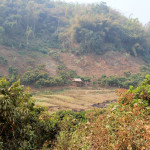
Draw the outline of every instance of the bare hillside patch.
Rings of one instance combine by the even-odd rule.
[[[75,55],[70,53],[66,54],[62,54],[61,57],[62,60],[68,68],[75,70],[79,75],[85,76],[89,76],[93,78],[97,78],[101,76],[102,74],[106,74],[107,76],[114,75],[124,75],[122,74],[126,71],[130,71],[132,73],[138,73],[139,71],[140,66],[145,64],[143,60],[140,58],[131,56],[126,54],[122,54],[118,52],[107,52],[107,53],[101,56],[91,54],[86,56],[75,56]]]
[[[0,64],[0,70],[1,74],[6,75],[7,75],[9,66],[17,67],[19,71],[20,76],[21,75],[26,71],[28,66],[36,67],[40,64],[44,64],[46,69],[50,76],[56,76],[57,74],[57,66],[61,64],[65,64],[68,68],[73,70],[77,72],[78,75],[91,77],[92,79],[96,79],[100,77],[102,74],[106,74],[108,76],[113,75],[122,76],[125,71],[129,71],[132,73],[138,73],[141,65],[145,65],[144,60],[143,62],[142,58],[130,56],[129,54],[123,54],[118,52],[114,52],[110,51],[103,55],[96,55],[92,54],[80,56],[76,56],[75,54],[69,53],[61,53],[59,54],[57,59],[53,58],[53,56],[48,56],[47,54],[43,54],[39,52],[32,51],[26,50],[18,50],[1,46],[0,49],[0,56],[4,57],[8,60],[8,64],[4,66]]]
[[[31,66],[34,68],[35,68],[40,64],[44,64],[46,67],[47,73],[48,71],[51,76],[55,76],[56,74],[57,67],[58,63],[50,56],[48,56],[38,52],[36,52],[25,50],[18,50],[10,48],[0,46],[0,56],[1,56],[5,57],[8,61],[8,64],[4,66],[5,65],[0,65],[0,71],[3,75],[7,75],[9,66],[17,67],[19,71],[20,76],[21,75],[25,72],[26,72],[28,67]]]

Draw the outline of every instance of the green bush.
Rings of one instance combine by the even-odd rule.
[[[11,66],[8,68],[8,72],[7,79],[10,83],[11,84],[14,82],[16,82],[18,77],[18,68]]]
[[[89,77],[79,77],[81,78],[83,82],[91,82],[91,78]]]
[[[44,80],[49,80],[49,76],[48,75],[46,71],[45,73],[45,69],[42,69],[44,68],[40,65],[37,69],[28,69],[28,71],[23,74],[21,79],[22,83],[27,85],[34,84],[39,80],[43,79]],[[41,86],[43,85],[42,83]],[[40,81],[39,82],[40,84]]]
[[[140,83],[138,87],[134,90],[131,90],[134,88],[130,87],[130,91],[134,94],[136,94],[135,97],[135,99],[142,99],[146,106],[148,102],[148,105],[150,105],[150,95],[149,97],[150,91],[150,75],[147,75],[144,80],[144,81]]]
[[[6,81],[6,79],[1,79],[0,82],[0,135],[0,141],[2,149],[9,149],[11,150],[16,149],[20,149],[20,148],[25,150],[32,149],[39,149],[44,143],[46,139],[50,139],[47,137],[50,136],[51,129],[47,123],[44,119],[39,119],[44,117],[45,116],[41,113],[45,110],[44,109],[40,107],[35,107],[34,102],[31,98],[31,96],[28,92],[24,92],[24,87],[20,85],[20,81],[19,80],[11,85],[12,86],[9,86],[9,82]]]
[[[35,82],[35,86],[38,87],[49,87],[50,85],[50,81],[46,79],[42,78],[41,78]]]
[[[94,81],[94,83],[98,83],[101,86],[119,87],[124,88],[129,88],[131,85],[136,87],[142,80],[144,80],[146,74],[150,73],[149,70],[147,70],[143,73],[141,72],[136,74],[132,74],[129,72],[125,72],[125,77],[121,76],[122,77],[114,76],[109,76],[103,75],[96,81]]]
[[[77,113],[72,111],[60,111],[53,114],[51,116],[47,114],[47,113],[44,108],[35,105],[30,93],[26,90],[27,91],[24,91],[24,87],[20,84],[20,80],[14,83],[10,86],[6,79],[1,79],[0,82],[0,148],[5,150],[6,149],[12,150],[17,149],[29,150],[30,149],[41,149],[45,143],[49,143],[49,147],[54,139],[55,141],[56,135],[60,133],[59,132],[64,130],[69,131],[74,131],[77,125],[78,125],[82,122],[86,122],[87,120],[85,116],[85,112],[81,112]]]
[[[23,74],[21,78],[22,83],[26,85],[31,85],[31,84],[37,87],[45,87],[60,86],[67,85],[71,84],[71,79],[76,76],[77,76],[76,72],[67,68],[66,67],[62,65],[63,66],[58,66],[58,76],[54,77],[50,77],[48,73],[45,71],[44,66],[45,65],[39,65],[39,67],[37,69],[29,68],[28,71]]]
[[[8,69],[8,73],[11,74],[17,75],[18,73],[18,69],[16,67],[10,66]]]
[[[7,65],[8,61],[7,59],[6,59],[2,56],[0,56],[0,64],[3,65]]]

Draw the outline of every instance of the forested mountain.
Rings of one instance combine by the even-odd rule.
[[[128,149],[139,150],[150,149],[150,75],[144,76],[150,73],[150,24],[143,26],[137,19],[127,18],[115,10],[109,7],[103,2],[95,4],[75,4],[62,2],[61,0],[0,0],[0,150],[34,150],[38,149],[45,150],[63,150],[82,149],[86,150],[103,149],[114,149],[123,150]],[[72,88],[66,92],[68,96],[62,91],[72,85],[74,78],[78,78],[82,79],[82,86],[92,86],[88,90]],[[100,87],[118,87],[124,89],[116,90],[119,97],[118,101],[106,108],[108,103],[116,100],[113,96],[115,90],[104,90]],[[86,111],[86,104],[90,110],[95,106],[101,105],[103,109],[97,109]],[[51,114],[47,111],[52,108],[61,111]],[[30,95],[38,96],[38,91],[40,91],[39,96],[35,100]],[[38,106],[39,103],[48,107],[46,108]],[[32,95],[29,91],[28,85],[31,87]],[[110,102],[107,98],[106,94],[111,98]],[[99,96],[102,95],[102,102]],[[98,98],[94,95],[98,93]],[[69,111],[61,110],[64,108]],[[78,110],[82,112],[73,112]],[[60,104],[58,108],[56,104]]]
[[[103,74],[108,76],[113,75],[124,75],[124,72],[138,73],[141,65],[149,65],[150,51],[150,24],[143,26],[137,19],[127,18],[115,10],[107,6],[105,2],[94,4],[79,4],[67,3],[59,1],[45,0],[0,0],[0,72],[0,76],[7,76],[7,77],[11,83],[20,77],[25,84],[49,86],[50,85],[63,85],[68,83],[68,79],[80,76],[87,76],[97,80]]]
[[[111,50],[125,52],[129,53],[135,56],[140,55],[144,55],[145,52],[149,51],[149,46],[147,42],[149,38],[149,27],[144,28],[140,22],[137,19],[127,18],[122,15],[118,12],[107,6],[106,3],[102,2],[99,4],[82,5],[80,4],[70,4],[59,1],[43,0],[0,0],[0,24],[1,44],[12,47],[31,50],[40,51],[47,53],[49,50],[49,48],[56,48],[61,50],[74,52],[78,54],[82,54],[89,53],[93,52],[97,54],[103,54],[107,51]]]

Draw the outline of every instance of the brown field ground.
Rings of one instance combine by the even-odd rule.
[[[59,110],[71,110],[75,111],[90,110],[96,108],[102,108],[107,107],[108,104],[114,101],[118,98],[116,94],[114,89],[101,89],[97,90],[87,89],[68,89],[60,92],[56,92],[52,93],[48,91],[44,91],[36,94],[33,98],[36,100],[36,104],[40,105],[45,106],[47,107],[49,112],[51,113],[55,112]]]

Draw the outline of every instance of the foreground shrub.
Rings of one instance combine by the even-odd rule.
[[[30,95],[27,90],[25,92],[23,86],[20,85],[20,80],[10,86],[8,82],[4,79],[0,80],[0,149],[8,149],[12,150],[21,149],[21,150],[40,149],[46,148],[51,149],[59,149],[70,150],[74,149],[93,150],[97,149],[101,150],[105,149],[120,150],[133,150],[150,149],[150,140],[149,136],[150,126],[150,111],[149,100],[150,94],[149,90],[150,86],[150,76],[146,76],[145,80],[135,89],[132,87],[128,90],[125,89],[117,90],[117,92],[119,99],[117,103],[113,104],[108,108],[87,112],[80,112],[76,113],[72,111],[59,111],[49,116],[44,109],[40,107],[36,107]]]
[[[91,135],[90,137],[91,143],[93,149],[106,149],[125,150],[129,149],[133,150],[150,149],[150,140],[149,136],[150,124],[150,111],[149,107],[150,87],[150,76],[147,76],[145,80],[135,89],[131,86],[129,90],[124,89],[118,90],[117,89],[117,93],[119,97],[119,101],[115,104],[114,104],[109,108],[108,108],[106,113],[98,116],[97,117],[95,122],[95,117],[91,116],[91,121],[89,131]]]
[[[104,150],[108,149],[113,150],[135,150],[150,149],[150,140],[149,136],[150,130],[150,113],[149,100],[150,94],[149,90],[150,84],[150,76],[147,76],[145,80],[135,89],[131,86],[129,90],[123,89],[117,90],[117,95],[118,93],[119,98],[118,102],[105,109],[101,109],[85,113],[89,117],[89,122],[82,124],[77,128],[71,132],[67,130],[62,130],[57,136],[57,140],[56,144],[55,149],[81,149]]]
[[[43,145],[45,145],[45,144],[51,148],[52,144],[56,137],[56,135],[59,135],[59,132],[64,131],[70,131],[70,132],[75,130],[76,126],[82,122],[86,121],[85,112],[76,113],[71,111],[60,111],[51,115],[47,114],[47,111],[42,107],[35,106],[35,104],[32,98],[31,99],[31,94],[26,90],[24,90],[24,86],[20,85],[20,80],[14,83],[10,86],[6,79],[1,79],[0,82],[0,149],[4,149],[15,150],[19,149],[23,150],[38,149],[42,149]]]
[[[77,149],[90,150],[90,146],[86,140],[87,132],[84,132],[84,129],[86,129],[85,124],[88,120],[86,116],[86,112],[82,111],[83,112],[76,112],[78,113],[71,111],[60,111],[55,114],[55,115],[59,117],[60,122],[59,124],[60,128],[60,132],[56,135],[56,141],[55,141],[53,149],[57,150],[68,150]]]
[[[25,150],[25,149],[29,150],[30,149],[36,149],[42,147],[45,141],[51,139],[52,139],[52,132],[53,130],[52,125],[55,122],[51,123],[48,119],[48,118],[46,114],[44,114],[44,109],[41,107],[35,107],[33,100],[32,101],[31,96],[26,90],[24,93],[24,87],[20,85],[20,81],[18,81],[9,86],[9,82],[6,81],[6,79],[2,79],[1,81],[0,79],[0,143],[1,149],[18,149],[20,148]]]
[[[150,75],[147,75],[144,80],[145,81],[141,82],[140,86],[138,86],[134,91],[132,86],[132,88],[130,88],[130,90],[134,95],[135,93],[135,98],[138,99],[142,100],[144,103],[146,107],[147,104],[150,105]]]

